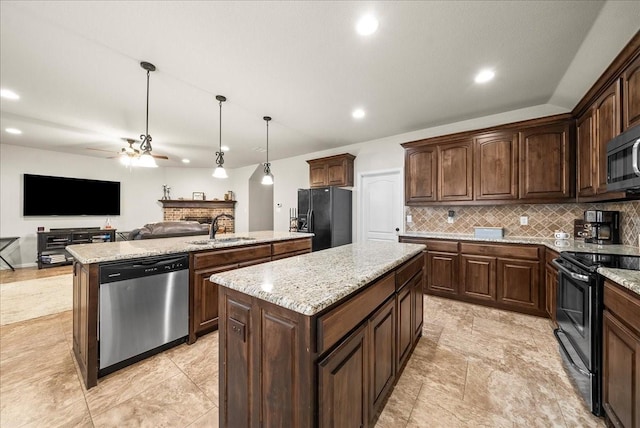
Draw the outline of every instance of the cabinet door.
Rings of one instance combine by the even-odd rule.
[[[597,151],[595,145],[593,110],[589,109],[584,115],[577,120],[577,134],[576,138],[577,144],[577,187],[579,196],[593,196],[596,192],[596,179],[595,175],[596,167],[596,157]]]
[[[461,288],[460,293],[468,297],[485,300],[495,301],[496,297],[496,257],[468,255],[460,255],[461,264],[460,277]]]
[[[319,427],[366,427],[368,422],[367,389],[368,382],[367,371],[367,347],[366,323],[346,339],[335,350],[319,363],[318,374],[319,387],[318,400]]]
[[[429,251],[427,254],[427,290],[435,294],[458,295],[458,254]]]
[[[535,310],[540,309],[540,290],[539,286],[540,268],[540,263],[535,261],[507,259],[498,258],[497,263],[497,301],[506,305],[527,308]]]
[[[547,264],[545,272],[545,308],[547,313],[549,317],[555,325],[557,323],[556,319],[557,297],[557,277],[558,273],[557,270],[548,265]]]
[[[369,353],[371,360],[369,365],[370,371],[369,412],[370,417],[374,416],[384,402],[388,391],[392,387],[396,371],[396,365],[395,298],[390,298],[370,319],[368,323],[368,332],[370,349]]]
[[[598,99],[594,105],[595,134],[596,144],[596,179],[597,189],[596,193],[605,193],[607,190],[607,143],[621,132],[620,113],[619,81],[615,81]]]
[[[494,200],[517,199],[518,195],[518,133],[508,133],[497,133],[476,138],[474,143],[474,192],[476,200]]]
[[[431,202],[436,201],[437,163],[437,149],[434,145],[409,149],[405,150],[405,202],[407,205],[414,204],[418,204],[422,202]]]
[[[438,146],[438,163],[439,167],[438,190],[438,200],[443,201],[450,201],[473,200],[473,187],[472,183],[473,173],[473,154],[471,141],[463,141]]]
[[[238,264],[229,265],[206,269],[198,270],[194,272],[194,311],[192,321],[192,325],[193,335],[198,334],[215,329],[218,325],[218,289],[217,285],[208,280],[211,274],[238,268]]]
[[[623,131],[640,124],[640,54],[627,68],[623,74]]]
[[[570,198],[572,194],[571,183],[572,168],[571,161],[571,147],[569,137],[569,122],[551,125],[541,126],[525,130],[519,135],[520,175],[520,199],[556,199],[561,200]]]
[[[605,410],[610,419],[616,422],[615,426],[640,428],[640,338],[618,320],[613,314],[606,310],[604,311],[603,332],[603,402]]]
[[[327,162],[327,186],[347,186],[346,174],[346,170],[347,166],[345,160],[335,160]]]
[[[310,183],[310,187],[322,187],[327,186],[327,163],[313,163],[315,164],[310,164],[309,169],[310,177],[309,179]]]

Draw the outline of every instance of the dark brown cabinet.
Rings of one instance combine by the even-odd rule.
[[[511,132],[498,132],[474,138],[474,190],[475,200],[509,200],[518,198],[518,134]]]
[[[367,384],[368,384],[367,361],[368,349],[366,325],[364,325],[343,341],[341,345],[318,364],[319,398],[318,413],[320,417],[319,427],[364,427],[368,425]]]
[[[576,121],[576,137],[577,159],[577,188],[578,196],[584,197],[595,195],[597,190],[596,163],[597,150],[595,137],[594,126],[593,111],[589,110],[581,117]]]
[[[497,302],[510,307],[522,307],[534,311],[540,311],[540,288],[539,284],[540,274],[540,263],[536,261],[497,258]]]
[[[620,115],[620,100],[619,81],[615,81],[599,98],[593,106],[595,131],[596,166],[595,171],[597,178],[595,182],[597,186],[596,194],[606,193],[607,189],[607,143],[621,132]]]
[[[556,267],[552,264],[552,260],[558,257],[558,253],[550,249],[546,249],[545,256],[546,261],[545,268],[545,309],[549,317],[554,325],[557,325],[556,313],[557,303],[557,283],[558,271]]]
[[[519,133],[519,191],[520,199],[555,200],[564,200],[572,197],[572,178],[573,174],[572,161],[572,147],[570,137],[570,123],[564,122],[529,128]]]
[[[469,201],[473,199],[473,146],[470,140],[461,141],[438,145],[438,201]]]
[[[436,187],[437,181],[437,146],[422,146],[405,150],[405,201],[407,205],[417,205],[427,202],[433,202],[437,200],[437,191]]]
[[[371,357],[369,378],[370,384],[369,397],[368,401],[369,405],[369,415],[374,416],[382,405],[386,397],[387,393],[393,385],[396,371],[396,304],[395,299],[391,298],[372,316],[368,323],[368,331],[370,348],[369,353]]]
[[[492,301],[496,299],[496,257],[478,256],[462,254],[460,257],[461,264],[460,275],[460,285],[461,283],[460,293],[471,298],[484,299]]]
[[[458,255],[455,253],[449,253],[434,251],[427,251],[427,290],[433,294],[446,296],[458,294]]]
[[[603,403],[607,418],[613,422],[613,426],[629,428],[640,428],[640,298],[635,294],[607,280],[604,293],[605,307],[603,325]]]
[[[318,159],[308,160],[309,167],[310,187],[313,188],[331,186],[349,187],[354,185],[354,162],[355,156],[345,153],[346,154],[337,155]]]
[[[412,291],[411,286],[406,286],[398,292],[397,299],[398,324],[397,333],[397,343],[398,347],[397,356],[397,363],[399,367],[403,366],[410,353],[413,340],[412,313],[413,312]]]
[[[638,55],[622,74],[623,97],[622,98],[623,105],[622,109],[623,113],[623,125],[622,130],[624,131],[632,127],[640,124],[640,55]]]

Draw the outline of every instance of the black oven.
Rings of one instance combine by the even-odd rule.
[[[597,272],[598,267],[622,268],[636,270],[640,269],[640,257],[605,254],[563,252],[553,262],[558,269],[558,282],[556,314],[558,327],[554,332],[558,342],[565,369],[576,388],[584,398],[592,413],[599,416],[603,415],[602,402],[602,335],[603,300],[604,280]]]
[[[607,143],[607,191],[619,191],[640,192],[640,124],[627,130]]]

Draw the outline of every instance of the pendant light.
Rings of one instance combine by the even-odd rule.
[[[148,129],[149,107],[149,80],[150,72],[156,70],[156,67],[150,63],[144,61],[140,63],[141,67],[147,71],[147,85],[146,108],[146,123],[145,134],[140,135],[141,142],[140,146],[140,150],[142,153],[136,163],[136,166],[145,167],[150,167],[154,168],[157,167],[155,160],[151,154],[152,150],[151,142],[152,138],[149,134]]]
[[[228,176],[223,166],[224,162],[224,153],[222,149],[221,138],[222,116],[222,103],[226,101],[226,97],[221,95],[217,95],[216,99],[219,103],[219,116],[220,120],[219,135],[219,151],[216,152],[216,167],[212,175],[214,177],[223,179],[228,177]]]
[[[264,175],[261,184],[266,185],[273,185],[273,174],[271,173],[269,159],[269,122],[272,118],[268,116],[264,116],[263,119],[266,123],[266,163],[264,163]]]

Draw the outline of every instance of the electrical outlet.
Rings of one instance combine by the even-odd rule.
[[[407,215],[406,218],[406,222],[408,223],[412,223],[412,215]]]
[[[452,224],[454,223],[454,217],[447,217],[447,223]]]
[[[521,216],[520,219],[520,225],[525,226],[529,225],[528,224],[528,216]]]

